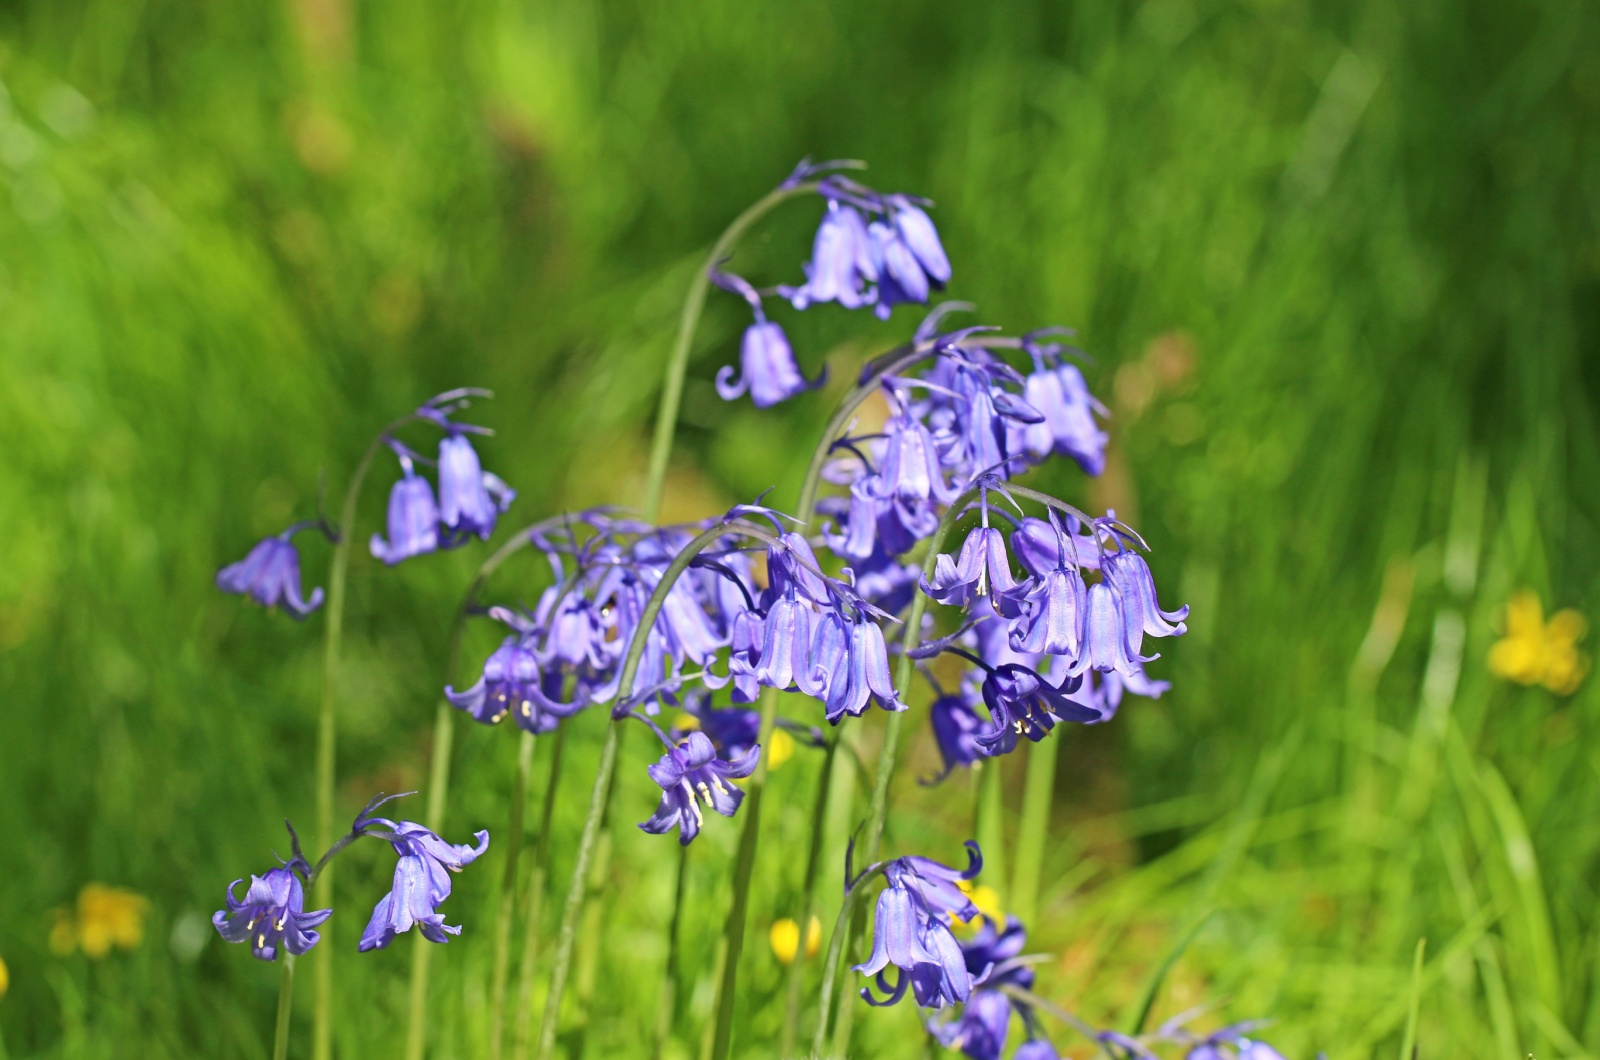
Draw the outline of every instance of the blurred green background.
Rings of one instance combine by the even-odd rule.
[[[1213,1002],[1201,1025],[1262,1015],[1290,1060],[1397,1053],[1418,939],[1428,939],[1418,1042],[1423,1056],[1600,1056],[1600,680],[1564,697],[1493,678],[1484,662],[1515,588],[1593,617],[1600,604],[1600,11],[1593,3],[1504,0],[973,3],[309,0],[227,5],[148,0],[37,0],[0,6],[0,813],[0,1028],[11,1057],[265,1057],[278,976],[209,928],[228,880],[270,866],[284,814],[309,827],[322,615],[299,625],[215,592],[213,571],[315,505],[320,474],[338,491],[372,432],[434,391],[487,386],[485,462],[521,491],[512,519],[638,497],[661,366],[692,270],[724,224],[805,156],[866,158],[875,186],[929,195],[957,273],[950,292],[1008,328],[1070,323],[1095,358],[1089,382],[1116,412],[1113,465],[1095,485],[1059,468],[1041,477],[1069,497],[1115,508],[1150,538],[1165,602],[1194,605],[1193,631],[1152,668],[1174,691],[1128,705],[1113,726],[1066,734],[1037,948],[1040,991],[1098,1024],[1123,1026],[1149,974],[1194,922],[1205,922],[1162,989],[1157,1016]],[[485,551],[471,548],[385,570],[357,550],[341,701],[341,810],[423,779],[450,611]],[[606,934],[579,975],[589,1033],[564,1038],[569,1055],[640,1056],[655,1012],[674,846],[632,829],[655,805],[639,743],[625,747]],[[787,505],[830,400],[813,394],[766,413],[718,401],[709,380],[733,356],[746,311],[718,295],[696,346],[667,514],[700,517],[772,486]],[[803,753],[774,775],[747,951],[736,1053],[770,1056],[782,1005],[765,927],[793,908],[816,761]],[[356,960],[353,944],[389,863],[358,851],[342,870],[329,943],[339,948],[341,1056],[396,1056],[412,941]],[[445,908],[467,931],[435,957],[436,1055],[479,1055],[499,863],[493,849]],[[736,829],[717,821],[692,851],[683,999],[672,1056],[699,1055]],[[971,825],[967,784],[917,789],[934,756],[921,719],[888,830],[889,850],[953,858]],[[51,951],[52,916],[96,880],[149,900],[142,943],[98,958]],[[503,828],[515,739],[461,721],[450,833]],[[781,317],[809,371],[828,359],[837,383],[914,327],[914,309],[885,324],[831,307]],[[757,228],[735,263],[763,284],[797,279],[819,207],[806,201]],[[583,717],[573,725],[555,834],[555,878],[564,884],[602,719]],[[910,1004],[857,1016],[859,1056],[921,1056]],[[495,598],[533,600],[543,573],[529,562],[498,577]],[[830,924],[849,806],[833,828],[822,885]],[[358,541],[381,520],[386,468],[365,497]],[[307,585],[324,584],[327,548],[304,538]],[[1022,782],[1021,754],[1004,766],[1012,799]],[[469,666],[494,642],[475,630]]]

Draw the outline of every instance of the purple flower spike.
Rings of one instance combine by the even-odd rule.
[[[392,486],[388,504],[387,524],[388,540],[377,534],[372,535],[369,546],[372,555],[390,567],[410,557],[435,551],[439,545],[439,511],[431,485],[425,478],[414,474],[410,458],[402,457],[404,476]]]
[[[675,748],[671,748],[647,771],[664,792],[654,816],[638,826],[650,834],[665,834],[674,827],[679,828],[680,844],[687,846],[697,835],[704,823],[702,802],[725,817],[733,817],[745,794],[729,782],[747,777],[754,771],[760,752],[760,746],[754,746],[732,762],[719,759],[711,741],[703,732],[693,732]]]
[[[243,900],[234,897],[234,890],[242,880],[235,880],[227,890],[226,909],[217,911],[213,917],[213,924],[226,941],[234,943],[249,941],[254,956],[263,960],[275,960],[280,947],[297,956],[305,953],[320,940],[320,934],[312,929],[324,922],[331,914],[331,908],[305,913],[303,884],[291,866],[270,869],[264,876],[253,876]]]
[[[759,319],[745,330],[741,344],[740,377],[733,380],[733,366],[725,366],[718,372],[715,383],[718,393],[725,400],[734,400],[748,392],[756,408],[768,408],[800,394],[821,386],[826,381],[826,368],[813,380],[807,380],[799,368],[785,334],[778,324]]]
[[[320,606],[324,598],[322,588],[313,589],[308,601],[302,595],[298,552],[291,540],[293,534],[308,524],[300,524],[258,543],[244,559],[221,569],[216,576],[216,583],[222,591],[248,595],[263,606],[274,607],[281,603],[295,619],[301,619]]]
[[[437,908],[452,892],[451,876],[486,852],[490,838],[486,830],[475,833],[476,846],[450,844],[420,824],[367,817],[365,812],[356,821],[355,832],[362,833],[381,827],[389,830],[380,836],[388,841],[399,856],[390,892],[378,901],[360,941],[359,951],[385,948],[399,935],[417,926],[425,938],[436,943],[447,943],[449,935],[458,935],[462,928],[446,924]]]
[[[465,435],[452,429],[440,441],[438,463],[440,516],[446,532],[442,541],[447,548],[458,545],[471,535],[486,540],[491,536],[499,514],[508,507],[515,494],[497,477],[483,472],[477,453]]]
[[[919,583],[923,591],[942,605],[966,607],[977,597],[988,595],[993,592],[1002,598],[1016,587],[1003,537],[999,530],[984,525],[972,530],[964,543],[958,560],[953,560],[947,553],[936,556],[933,579],[923,578]]]

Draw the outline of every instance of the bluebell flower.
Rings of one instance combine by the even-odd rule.
[[[321,605],[324,596],[321,588],[314,588],[308,600],[302,596],[299,557],[291,538],[298,531],[314,524],[302,523],[291,527],[279,535],[261,540],[250,552],[245,559],[222,568],[216,576],[216,584],[222,591],[248,595],[265,607],[275,607],[281,602],[293,617],[301,619]]]
[[[813,304],[836,301],[846,309],[855,309],[872,304],[877,296],[872,285],[878,281],[878,268],[865,222],[858,208],[830,198],[827,210],[816,233],[811,260],[803,267],[808,281],[800,287],[780,287],[779,293],[788,298],[796,309],[804,310]]]
[[[977,935],[960,946],[975,987],[970,999],[957,1018],[943,1022],[928,1021],[927,1027],[930,1033],[947,1048],[958,1048],[974,1060],[998,1060],[1003,1052],[1013,1010],[1014,1002],[1000,989],[1008,985],[1031,991],[1035,976],[1030,966],[1017,960],[1027,939],[1022,924],[1014,917],[1008,917],[1004,929],[999,931],[986,917]],[[1024,1022],[1030,1018],[1024,1010]]]
[[[1163,611],[1159,605],[1151,572],[1142,556],[1132,549],[1123,549],[1104,556],[1101,565],[1105,580],[1114,587],[1121,601],[1130,654],[1138,654],[1144,635],[1158,638],[1180,635],[1187,631],[1184,622],[1190,611],[1186,605],[1172,612]]]
[[[1012,1060],[1060,1060],[1060,1055],[1046,1039],[1033,1039],[1020,1046],[1014,1055]]]
[[[319,941],[320,934],[313,929],[328,919],[332,910],[304,911],[304,891],[302,881],[295,869],[305,867],[298,861],[285,866],[271,869],[262,876],[252,876],[243,899],[235,898],[234,890],[242,880],[236,880],[227,888],[226,909],[215,912],[212,921],[222,938],[231,943],[250,941],[253,956],[263,960],[274,960],[281,948],[294,955],[304,954]]]
[[[1125,600],[1109,582],[1101,581],[1089,587],[1084,623],[1084,638],[1078,659],[1066,672],[1072,677],[1091,669],[1103,672],[1114,670],[1127,678],[1140,672],[1140,665],[1157,657],[1139,655],[1137,642],[1132,640],[1125,614]]]
[[[361,952],[387,947],[397,936],[417,926],[425,938],[436,943],[447,943],[449,935],[458,935],[462,928],[446,924],[437,908],[451,895],[451,876],[486,852],[490,840],[487,830],[475,833],[476,846],[451,844],[420,824],[369,816],[383,800],[375,800],[357,819],[353,831],[358,834],[374,834],[388,841],[399,856],[390,890],[376,905],[358,946]],[[380,827],[387,832],[373,832]]]
[[[881,629],[863,614],[851,615],[838,608],[826,610],[816,623],[808,667],[796,673],[796,683],[802,692],[824,702],[826,721],[836,725],[844,715],[859,716],[872,702],[890,712],[906,710],[894,687],[887,659],[887,648]]]
[[[1021,609],[1010,634],[1012,646],[1021,651],[1076,658],[1082,639],[1082,626],[1087,604],[1087,589],[1075,566],[1061,566],[1042,577],[1020,586],[1008,597],[1011,606]]]
[[[991,668],[983,682],[982,694],[995,728],[975,738],[985,753],[992,756],[1009,753],[1015,749],[1019,737],[1025,736],[1036,743],[1046,737],[1057,721],[1087,723],[1101,720],[1100,711],[1075,702],[1068,695],[1082,678],[1070,678],[1060,687],[1052,685],[1035,670],[1014,663]]]
[[[1035,369],[1024,381],[1024,394],[1028,403],[1041,413],[1043,420],[1021,427],[1023,445],[1036,460],[1055,452],[1075,460],[1088,475],[1097,476],[1103,472],[1108,434],[1098,426],[1095,415],[1108,416],[1108,411],[1091,394],[1080,370],[1074,365],[1059,359],[1059,344],[1041,344],[1034,338],[1043,332],[1023,337],[1024,347],[1033,357]]]
[[[458,692],[448,685],[444,691],[448,702],[480,723],[497,724],[509,713],[518,727],[535,734],[552,731],[561,719],[573,714],[575,706],[557,701],[560,690],[559,674],[543,675],[533,650],[524,634],[515,634],[507,637],[485,662],[482,676],[468,689]]]
[[[657,764],[648,767],[649,775],[664,791],[656,813],[638,827],[651,834],[664,834],[675,827],[679,829],[679,842],[686,846],[695,838],[704,823],[702,803],[726,817],[733,817],[745,794],[730,782],[749,776],[755,769],[760,752],[759,746],[754,746],[732,762],[719,759],[711,741],[703,732],[693,732],[676,747],[670,747]]]
[[[1002,598],[1016,587],[1002,532],[988,526],[986,511],[983,524],[971,531],[963,544],[958,560],[944,553],[936,556],[933,578],[923,577],[919,584],[923,592],[943,605],[966,607],[977,597],[997,594]]]
[[[928,1030],[946,1049],[958,1049],[973,1060],[1001,1060],[1012,1014],[1012,1005],[1007,995],[995,990],[978,990],[973,993],[957,1018],[942,1023],[929,1021]]]
[[[852,969],[873,977],[886,996],[879,1001],[864,987],[861,995],[872,1005],[895,1005],[910,987],[919,1006],[935,1009],[968,1001],[974,985],[963,953],[948,925],[952,915],[967,921],[979,913],[957,884],[973,878],[981,870],[982,860],[976,843],[968,842],[969,866],[964,872],[921,857],[901,857],[883,867],[887,885],[878,898],[875,912],[873,946],[869,959]],[[900,970],[891,986],[885,973],[890,964]]]
[[[942,288],[950,279],[953,272],[933,222],[914,200],[902,194],[892,194],[886,197],[895,228],[900,238],[911,251],[933,286]]]
[[[515,494],[501,479],[483,471],[477,453],[464,433],[454,425],[447,425],[446,433],[440,442],[438,462],[440,518],[446,532],[442,540],[446,547],[458,546],[470,535],[486,540],[492,535],[499,515],[508,508]]]
[[[373,556],[391,567],[409,557],[433,552],[438,548],[440,512],[430,483],[424,478],[415,474],[410,457],[402,452],[400,457],[404,476],[392,486],[388,503],[387,518],[388,541],[376,533],[370,538],[369,548]]]
[[[945,504],[953,503],[960,491],[947,484],[936,445],[926,426],[911,414],[902,401],[901,411],[886,424],[881,465],[869,488],[871,495],[879,499],[894,498],[908,504],[924,504],[932,500]]]
[[[943,763],[943,773],[927,782],[938,783],[957,767],[968,766],[986,755],[976,739],[987,727],[976,711],[970,696],[964,692],[939,694],[929,708],[930,722]]]
[[[1024,569],[1033,577],[1042,577],[1058,566],[1063,551],[1080,570],[1098,570],[1100,563],[1098,540],[1094,533],[1081,534],[1076,532],[1077,521],[1072,520],[1070,528],[1055,525],[1045,520],[1030,516],[1023,518],[1010,539],[1013,552]]]
[[[887,321],[895,304],[907,303],[926,304],[930,289],[929,278],[915,254],[896,228],[882,221],[875,221],[867,226],[879,275],[878,297],[873,311],[879,318]]]

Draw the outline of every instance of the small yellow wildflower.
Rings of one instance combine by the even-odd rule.
[[[1005,915],[1001,907],[998,893],[987,885],[973,885],[969,880],[958,880],[957,884],[960,889],[976,906],[980,915],[967,920],[961,918],[952,913],[951,918],[954,926],[975,933],[981,926],[978,922],[980,918],[986,918],[991,921],[998,927],[1005,924]]]
[[[674,720],[674,728],[682,732],[697,731],[701,728],[700,721],[695,715],[684,712],[678,712]]]
[[[1589,670],[1590,660],[1577,646],[1586,633],[1587,624],[1582,615],[1571,609],[1559,610],[1546,623],[1538,596],[1527,589],[1515,594],[1507,604],[1505,615],[1506,636],[1492,646],[1488,659],[1489,668],[1496,676],[1527,685],[1540,684],[1558,695],[1569,695],[1577,690]]]
[[[769,942],[776,957],[784,965],[791,964],[795,958],[799,941],[799,927],[795,920],[788,918],[781,918],[772,924],[769,933]],[[813,958],[820,951],[821,927],[819,919],[814,915],[809,919],[806,942],[806,955]]]
[[[795,750],[795,740],[786,730],[775,728],[771,734],[766,751],[768,759],[768,770],[775,770],[792,757]]]
[[[67,955],[79,947],[91,959],[103,958],[113,946],[127,950],[135,949],[143,940],[144,918],[148,905],[146,899],[129,890],[90,882],[79,893],[75,915],[64,909],[55,909],[48,944],[57,955]]]
[[[6,964],[2,957],[0,958],[0,997],[2,997],[7,993],[9,986],[9,972]]]

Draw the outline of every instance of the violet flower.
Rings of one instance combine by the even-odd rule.
[[[679,843],[686,846],[696,837],[704,823],[702,803],[725,817],[733,817],[745,795],[730,781],[748,777],[755,769],[761,751],[758,744],[731,762],[719,759],[712,741],[703,732],[691,732],[677,747],[669,746],[657,764],[648,767],[649,775],[664,791],[655,815],[638,826],[650,834],[665,834],[676,826],[679,830]]]
[[[447,423],[445,436],[440,441],[438,462],[440,518],[446,532],[442,540],[445,547],[454,547],[474,535],[485,541],[491,536],[500,513],[505,512],[516,494],[496,476],[483,472],[477,453],[459,426]]]
[[[942,553],[936,557],[932,579],[925,576],[918,582],[924,593],[940,603],[950,606],[967,607],[975,598],[996,593],[1003,597],[1016,587],[1003,536],[999,530],[989,527],[985,507],[982,525],[973,529],[965,540],[958,560]]]
[[[1078,366],[1059,360],[1059,344],[1041,345],[1034,340],[1038,333],[1024,337],[1024,346],[1033,357],[1036,370],[1025,379],[1024,394],[1028,402],[1043,415],[1042,421],[1021,427],[1023,445],[1037,461],[1054,452],[1076,461],[1088,475],[1097,476],[1103,472],[1108,434],[1098,426],[1095,417],[1110,415],[1105,407],[1092,396]]]
[[[294,618],[301,619],[320,606],[324,598],[322,588],[314,588],[308,600],[302,596],[298,552],[291,539],[298,531],[319,524],[311,523],[297,523],[278,535],[261,540],[243,560],[224,567],[216,574],[216,584],[222,591],[248,595],[263,606],[271,608],[281,603]]]
[[[320,934],[314,928],[328,919],[332,909],[305,912],[303,883],[296,871],[309,872],[302,859],[297,859],[284,866],[271,869],[262,876],[252,876],[243,899],[235,897],[234,890],[242,880],[236,880],[227,888],[226,909],[215,912],[212,922],[223,939],[232,943],[249,941],[254,957],[269,961],[277,957],[280,948],[296,956],[304,954],[320,940]]]
[[[892,713],[907,709],[898,698],[888,664],[886,644],[881,629],[864,614],[849,615],[836,607],[825,612],[817,622],[808,667],[794,675],[800,691],[824,702],[826,721],[836,725],[844,715],[859,716],[872,702]]]
[[[1172,612],[1163,611],[1159,605],[1151,572],[1143,557],[1132,549],[1124,549],[1105,556],[1102,561],[1103,576],[1117,591],[1121,599],[1130,654],[1137,654],[1146,635],[1158,638],[1185,634],[1189,609],[1187,604]]]
[[[756,408],[768,408],[821,385],[826,381],[826,368],[813,380],[807,380],[799,368],[786,335],[780,325],[767,320],[759,293],[743,277],[713,269],[709,279],[724,289],[742,296],[751,306],[755,320],[744,332],[741,342],[739,377],[735,380],[733,366],[725,366],[718,371],[715,382],[718,393],[725,401],[736,400],[748,391]]]
[[[412,459],[402,451],[399,456],[404,476],[392,486],[388,503],[387,518],[388,541],[378,534],[372,535],[369,546],[372,555],[392,567],[407,558],[435,551],[439,546],[439,530],[440,514],[431,485],[426,479],[414,473]]]
[[[451,844],[420,824],[374,817],[369,813],[388,799],[379,798],[358,816],[353,830],[355,834],[373,834],[388,841],[399,856],[390,890],[376,905],[359,943],[359,951],[385,948],[399,935],[416,926],[429,941],[443,943],[461,931],[460,926],[447,925],[437,907],[451,895],[451,876],[486,852],[490,840],[487,830],[475,833],[476,846]],[[387,832],[373,832],[380,827]]]
[[[943,771],[936,777],[924,782],[930,784],[941,782],[956,768],[968,766],[986,755],[977,738],[987,727],[978,714],[969,695],[964,692],[954,694],[940,693],[929,708],[930,722],[943,763]]]
[[[1067,694],[1077,687],[1080,679],[1070,677],[1061,687],[1053,686],[1035,670],[1015,664],[1006,664],[990,670],[983,683],[982,694],[994,724],[994,729],[975,738],[986,754],[992,756],[1009,753],[1015,749],[1019,737],[1025,736],[1036,743],[1046,737],[1057,721],[1087,723],[1101,720],[1101,711],[1075,702]]]
[[[795,309],[804,310],[813,304],[836,301],[846,309],[857,309],[876,301],[876,291],[870,286],[878,281],[878,267],[865,223],[858,208],[831,198],[814,240],[812,259],[803,267],[808,281],[800,287],[779,287],[779,293],[788,298]]]
[[[964,872],[921,857],[901,857],[883,866],[887,885],[879,896],[875,912],[873,946],[869,959],[852,969],[873,977],[885,997],[877,1000],[866,987],[860,993],[872,1005],[896,1004],[910,987],[919,1006],[935,1009],[968,1001],[974,984],[961,948],[950,931],[949,919],[952,914],[966,921],[979,914],[976,907],[957,885],[959,881],[972,879],[981,870],[982,858],[976,843],[968,841],[969,865]],[[885,972],[891,964],[900,970],[892,986]]]
[[[1031,1017],[1025,1007],[1015,1004],[1000,988],[1008,985],[1031,991],[1034,984],[1034,974],[1030,966],[1017,960],[1025,944],[1026,934],[1019,920],[1008,916],[1004,930],[998,930],[986,917],[977,935],[960,946],[975,988],[968,1002],[958,1017],[944,1022],[928,1021],[927,1029],[945,1048],[958,1049],[974,1060],[1001,1060],[1014,1007],[1021,1010],[1025,1024]]]

